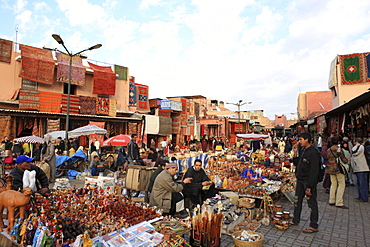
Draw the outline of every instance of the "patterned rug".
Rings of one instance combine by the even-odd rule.
[[[93,81],[93,94],[115,95],[116,85],[116,75],[112,70],[110,66],[107,67],[101,66],[96,65],[89,62],[88,61],[89,66],[94,70]]]
[[[109,115],[109,99],[105,98],[97,98],[96,103],[96,114],[107,115]]]
[[[47,119],[47,133],[49,133],[55,131],[59,131],[60,129],[60,119],[52,120],[54,119]]]
[[[92,134],[90,135],[89,136],[89,140],[92,140],[96,138],[98,141],[102,142],[104,139],[104,135]],[[106,129],[105,128],[105,122],[101,122],[89,121],[89,125],[94,125],[100,128]]]
[[[62,94],[58,93],[50,92],[40,91],[40,112],[59,113],[61,112],[61,107],[60,107],[62,100]]]
[[[82,63],[82,58],[78,56],[72,57],[71,84],[76,85],[80,85],[80,86],[85,84],[85,74],[86,70]],[[57,69],[57,81],[63,83],[68,83],[69,67],[70,58],[68,55],[60,53],[56,53],[57,60],[58,64]]]
[[[12,51],[13,46],[13,42],[8,40],[0,39],[0,62],[9,63],[10,65],[11,61]]]
[[[38,136],[39,132],[39,128],[37,120],[37,117],[36,119],[35,117],[33,126],[32,131],[32,135]]]
[[[109,102],[109,116],[116,117],[117,105],[117,100],[113,99],[110,99]]]
[[[159,116],[166,117],[168,118],[171,117],[171,110],[159,110]]]
[[[150,111],[148,98],[149,96],[149,88],[147,85],[137,84],[136,82],[137,94],[137,111],[142,112],[148,112]]]
[[[0,116],[0,138],[2,141],[4,137],[7,136],[10,138],[8,139],[14,139],[10,136],[11,132],[11,117],[9,116]]]
[[[342,84],[355,84],[364,83],[366,80],[366,70],[364,62],[365,58],[363,53],[355,53],[357,54],[342,55],[338,55],[339,61],[341,68],[341,72]]]
[[[128,68],[123,66],[118,65],[114,65],[114,70],[117,75],[118,73],[118,75],[117,79],[119,80],[123,80],[127,81]]]
[[[40,102],[39,104],[40,98],[40,91],[30,90],[21,89],[19,93],[19,109],[22,110],[40,110]]]
[[[188,99],[181,98],[183,99],[181,99],[182,107],[182,111],[180,117],[181,115],[181,123],[180,121],[181,126],[187,125],[188,111],[188,106],[187,108],[188,103]]]
[[[95,97],[81,96],[79,97],[80,105],[80,114],[96,115],[96,99]]]
[[[70,95],[70,114],[79,114],[79,110],[80,102],[79,96],[74,95]],[[62,103],[61,112],[65,114],[67,113],[67,112],[68,94],[63,94],[62,97]]]
[[[55,66],[55,62],[50,51],[34,47],[24,45],[20,45],[22,60],[22,68],[19,76],[23,78],[41,83],[52,85],[53,83],[54,72]]]
[[[37,90],[37,82],[22,78],[22,89],[33,90]]]
[[[132,106],[136,106],[137,100],[137,89],[135,83],[135,77],[131,76],[130,78],[129,87],[129,105]]]

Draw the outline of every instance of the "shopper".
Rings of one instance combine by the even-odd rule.
[[[44,139],[46,145],[43,146],[43,150],[41,151],[42,157],[41,155],[41,159],[49,164],[50,168],[50,182],[53,183],[55,182],[56,166],[56,165],[55,147],[51,141],[51,137],[50,135],[46,135]]]
[[[128,144],[128,160],[130,165],[139,165],[140,163],[139,164],[140,157],[139,150],[138,146],[136,142],[137,135],[136,134],[132,134],[131,136],[131,140]]]
[[[368,181],[369,172],[369,168],[367,164],[366,159],[364,152],[365,149],[363,145],[361,145],[363,141],[362,138],[357,137],[355,140],[355,145],[352,150],[352,156],[353,156],[351,164],[353,169],[353,171],[356,175],[357,179],[358,193],[358,198],[356,198],[356,202],[363,203],[367,203],[368,201],[369,184]]]
[[[349,160],[345,156],[342,150],[338,145],[339,139],[336,135],[332,139],[332,145],[327,151],[328,163],[326,167],[326,171],[330,176],[331,184],[330,188],[329,205],[344,209],[348,209],[348,207],[344,205],[343,198],[344,193],[345,189],[345,174],[348,171],[342,171],[340,167],[340,162],[347,164]]]
[[[312,141],[312,136],[308,133],[302,133],[299,137],[299,142],[302,147],[299,154],[299,161],[296,170],[296,192],[295,194],[298,198],[294,206],[294,216],[292,222],[290,222],[290,225],[299,225],[301,215],[303,199],[306,195],[308,198],[308,206],[311,210],[310,217],[310,226],[302,231],[305,233],[313,233],[318,232],[318,216],[319,218],[317,199],[317,187],[319,172],[320,155],[313,145],[311,145]]]

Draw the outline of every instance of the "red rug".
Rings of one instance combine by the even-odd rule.
[[[97,98],[96,103],[96,114],[107,115],[109,115],[109,99],[105,98]]]
[[[82,63],[82,58],[78,56],[72,57],[71,84],[76,85],[80,85],[80,86],[85,84],[85,76],[86,70]],[[63,83],[68,83],[70,57],[68,55],[60,53],[56,53],[57,60],[58,64],[57,69],[57,81]]]
[[[13,46],[13,42],[8,40],[0,39],[0,62],[9,63],[9,64],[11,63],[11,59]]]
[[[104,135],[92,134],[88,136],[90,141],[96,138],[99,142],[105,141],[104,140]],[[105,129],[105,122],[99,122],[89,121],[89,125],[94,125],[100,128]]]
[[[89,62],[88,61],[89,66],[94,70],[93,81],[93,94],[94,94],[115,95],[116,85],[116,75],[112,70],[110,66],[107,67],[101,66],[96,65]]]
[[[11,135],[10,137],[11,131],[11,117],[9,116],[0,116],[0,137],[2,141],[4,137],[7,136],[10,138],[8,139],[12,139]]]
[[[19,76],[23,78],[41,83],[52,85],[54,76],[55,62],[50,51],[38,48],[24,45],[20,45],[22,60],[22,68]]]
[[[80,102],[79,96],[74,95],[70,95],[70,114],[79,114],[79,110]],[[61,112],[65,114],[67,113],[67,112],[68,94],[63,94],[62,97],[62,103]]]
[[[85,96],[81,96],[79,97],[80,105],[80,114],[96,115],[96,98],[94,97]]]
[[[135,83],[137,92],[137,111],[142,112],[148,112],[150,111],[148,98],[149,96],[149,87],[146,85],[139,84]]]
[[[171,110],[159,110],[159,116],[170,118],[171,116]]]
[[[59,113],[61,112],[61,107],[60,107],[62,100],[62,94],[58,93],[50,92],[40,91],[40,112]]]
[[[27,90],[21,89],[19,93],[19,109],[22,110],[39,110],[40,108],[40,102],[39,104],[40,98],[40,93],[39,91],[31,90]]]

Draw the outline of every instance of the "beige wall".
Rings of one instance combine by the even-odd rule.
[[[13,52],[12,55],[11,64],[4,63],[0,62],[0,84],[2,87],[2,92],[0,96],[0,99],[7,100],[11,98],[17,89],[21,88],[21,78],[18,76],[20,72],[21,68],[21,60],[15,61],[15,58],[21,54]],[[128,81],[116,80],[116,95],[110,95],[109,98],[117,100],[117,110],[124,111],[128,110],[129,85]],[[87,71],[86,73],[85,86],[77,86],[76,95],[96,97],[98,96],[96,94],[92,94],[93,86],[93,72]],[[54,81],[52,85],[38,83],[38,91],[45,91],[52,92],[63,93],[63,83],[56,82],[56,69],[54,75]]]
[[[297,109],[298,115],[298,119],[307,119],[307,111],[306,94],[304,93],[300,93],[298,96],[298,105]]]

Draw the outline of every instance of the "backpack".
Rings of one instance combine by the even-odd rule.
[[[364,146],[364,155],[365,155],[368,167],[370,168],[370,146]]]
[[[319,156],[319,171],[317,181],[319,183],[323,181],[325,176],[325,170],[324,159],[321,154],[318,148],[316,146],[315,148]]]

